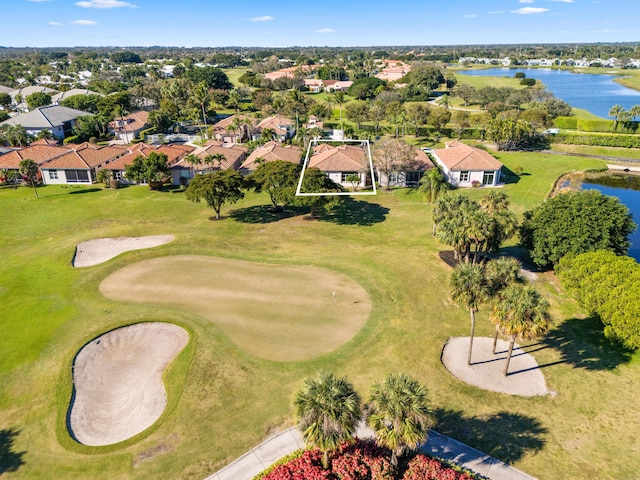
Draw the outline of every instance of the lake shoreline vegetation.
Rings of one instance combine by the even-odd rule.
[[[149,126],[122,147],[143,150],[185,145],[170,135],[187,135],[189,148],[205,148],[213,138],[223,138],[250,154],[268,143],[303,150],[321,130],[327,136],[341,130],[346,138],[372,141],[389,140],[421,148],[426,156],[456,140],[485,150],[503,164],[501,188],[445,188],[443,175],[433,175],[415,187],[380,189],[377,196],[298,202],[294,194],[299,168],[276,169],[279,177],[244,176],[233,168],[223,170],[224,158],[190,156],[188,170],[197,181],[172,184],[166,154],[155,163],[136,156],[143,167],[134,181],[102,173],[86,184],[43,185],[34,160],[4,166],[0,153],[0,203],[4,260],[0,267],[0,352],[0,443],[0,474],[8,470],[16,479],[55,476],[70,478],[205,478],[276,432],[293,425],[304,416],[292,413],[292,398],[302,380],[328,370],[356,379],[352,387],[360,392],[388,374],[410,375],[428,387],[432,428],[539,478],[632,478],[640,469],[640,450],[634,435],[640,427],[635,408],[640,390],[640,339],[633,330],[640,318],[626,318],[622,301],[612,301],[606,290],[579,279],[595,271],[612,290],[634,289],[640,274],[625,252],[628,217],[612,245],[603,245],[595,234],[560,259],[536,251],[538,237],[561,238],[563,216],[548,225],[542,208],[564,193],[568,200],[579,183],[592,181],[619,182],[606,168],[611,162],[633,170],[640,161],[640,108],[612,105],[606,119],[556,98],[535,75],[536,68],[576,69],[591,74],[622,73],[617,82],[640,91],[640,68],[633,66],[635,43],[462,47],[327,48],[5,48],[0,49],[0,86],[78,92],[60,103],[87,113],[66,135],[68,148],[109,149],[116,138],[108,126],[135,112],[149,110]],[[253,355],[233,338],[238,332],[178,304],[116,301],[100,295],[101,280],[132,263],[162,256],[197,254],[265,265],[314,266],[347,276],[360,284],[372,301],[371,315],[354,337],[336,349],[303,361],[278,362]],[[107,331],[148,319],[185,325],[191,337],[189,351],[169,366],[165,381],[170,407],[154,426],[123,444],[88,449],[76,443],[65,428],[72,388],[72,363],[79,346]],[[454,265],[463,261],[483,265],[503,256],[523,264],[528,279],[517,278],[517,288],[531,282],[551,319],[540,338],[520,344],[536,358],[552,395],[524,399],[481,390],[454,379],[439,361],[447,338],[468,335],[470,311],[475,336],[492,337],[497,333],[490,302],[508,302],[506,293],[453,305],[447,288]],[[70,264],[76,244],[98,237],[155,235],[175,234],[176,241],[158,248],[126,253],[93,268],[75,269]],[[595,66],[542,66],[507,77],[462,76],[464,69],[496,68],[492,62],[509,55],[520,64],[542,58],[589,58]],[[1,126],[0,145],[12,155],[34,144],[60,149],[48,133],[32,134],[19,125]],[[0,120],[52,105],[51,92],[25,97],[0,93]],[[274,129],[252,130],[260,120],[285,117],[297,133],[280,137]],[[443,198],[457,198],[465,213],[438,226]],[[596,266],[604,258],[606,265],[624,265],[631,275],[624,279]],[[294,455],[315,468],[325,460],[321,451]],[[489,245],[499,222],[488,222],[489,213],[506,222],[498,245]],[[440,469],[424,456],[410,480],[423,480],[425,468]],[[628,60],[628,67],[596,65],[604,57]],[[590,196],[590,212],[615,202]],[[640,309],[632,295],[621,295],[634,316]],[[464,472],[442,473],[440,478],[474,478]],[[490,64],[457,63],[462,56],[485,60]],[[385,451],[383,457],[390,463],[396,452]],[[535,236],[541,225],[553,233]],[[611,210],[624,217],[624,209],[614,204]],[[320,471],[318,478],[340,478]]]

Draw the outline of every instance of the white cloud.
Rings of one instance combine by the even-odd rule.
[[[503,14],[506,12],[503,10],[497,10],[495,11],[490,11],[487,13],[492,14]]]
[[[514,13],[524,15],[533,14],[544,13],[550,10],[546,8],[536,7],[525,7],[515,10],[511,12]]]
[[[477,14],[465,14],[464,17],[467,18],[476,18],[477,16]]]
[[[526,4],[534,3],[535,0],[519,0],[519,3]]]
[[[90,0],[86,1],[80,1],[75,3],[76,6],[84,8],[109,9],[114,8],[124,7],[137,8],[137,6],[124,1],[118,0]]]
[[[52,0],[26,0],[29,2],[36,3],[40,3],[54,1]]]
[[[58,27],[63,25],[62,23],[54,21],[50,21],[49,23],[48,21],[48,25]]]
[[[97,22],[96,21],[88,20],[77,20],[70,22],[74,25],[89,26],[97,24]]]
[[[574,0],[549,0],[554,2],[569,3],[573,3],[576,1]],[[596,3],[598,2],[594,2],[592,3]]]
[[[335,30],[330,28],[321,28],[323,29],[315,30],[316,33],[331,33],[335,32]]]
[[[265,15],[266,16],[261,16],[250,18],[249,21],[254,22],[262,22],[271,21],[275,20],[275,18],[271,16]]]

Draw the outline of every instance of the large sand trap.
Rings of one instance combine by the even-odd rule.
[[[80,443],[91,446],[110,445],[127,439],[147,429],[159,418],[166,406],[167,400],[162,378],[162,373],[171,360],[187,345],[189,335],[185,330],[173,324],[157,322],[137,324],[117,329],[100,336],[90,342],[81,349],[75,359],[73,369],[74,395],[70,409],[69,427],[72,434]]]
[[[77,245],[73,261],[73,266],[79,268],[93,266],[103,263],[123,253],[134,250],[145,249],[154,247],[168,243],[176,238],[172,235],[160,235],[158,236],[104,238],[82,242]]]
[[[204,256],[180,255],[144,260],[127,266],[109,275],[100,285],[100,292],[110,299],[157,305],[169,305],[201,316],[216,323],[223,332],[237,345],[252,355],[271,360],[294,361],[312,358],[334,350],[352,338],[366,322],[371,310],[371,300],[367,293],[358,283],[346,276],[326,269],[309,266],[293,266],[266,264]]]
[[[473,345],[472,364],[467,365],[469,343],[470,337],[457,337],[448,339],[442,353],[442,361],[444,365],[454,376],[471,385],[484,389],[514,395],[531,396],[544,395],[548,393],[544,377],[533,356],[523,351],[519,345],[514,345],[508,376],[502,376],[507,356],[508,342],[499,339],[496,348],[497,353],[493,355],[493,338],[475,337]]]

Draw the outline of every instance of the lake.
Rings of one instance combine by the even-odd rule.
[[[568,103],[573,107],[584,109],[600,117],[609,118],[608,113],[611,107],[617,104],[628,110],[635,105],[640,104],[640,92],[620,85],[612,81],[617,76],[602,74],[578,74],[565,70],[544,69],[502,68],[492,68],[483,70],[461,71],[455,72],[462,75],[512,77],[518,72],[524,72],[527,77],[542,81],[547,88],[557,97]]]
[[[626,176],[616,176],[591,179],[582,183],[582,189],[595,189],[607,195],[618,197],[622,203],[628,207],[633,216],[634,221],[640,225],[640,177]],[[627,254],[640,262],[640,229],[637,229],[629,236],[632,244]]]

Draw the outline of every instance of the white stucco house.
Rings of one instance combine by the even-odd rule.
[[[440,167],[449,183],[455,187],[490,186],[496,186],[500,183],[502,163],[484,150],[467,145],[459,141],[455,140],[445,143],[446,147],[441,149],[433,149],[432,154],[433,158]]]

